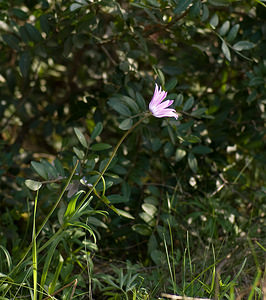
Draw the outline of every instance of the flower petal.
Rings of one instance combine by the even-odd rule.
[[[161,86],[160,89],[156,83],[154,93],[152,99],[149,104],[149,109],[155,117],[161,118],[164,117],[173,117],[177,119],[178,117],[178,113],[174,110],[176,109],[168,108],[174,101],[175,100],[167,100],[163,102],[167,95],[167,92],[162,90]]]

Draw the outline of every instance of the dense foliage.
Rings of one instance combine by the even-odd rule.
[[[266,7],[264,1],[194,0],[133,0],[129,1],[57,0],[2,0],[0,4],[0,125],[1,129],[0,176],[0,299],[18,299],[23,296],[34,299],[42,299],[56,292],[56,299],[157,299],[163,292],[190,296],[234,299],[234,294],[250,295],[262,300],[263,256],[265,249],[265,143]],[[137,126],[132,128],[146,113],[156,82],[168,92],[168,99],[175,100],[173,107],[177,110],[180,119],[147,117]],[[125,133],[125,138],[119,148],[115,148]]]

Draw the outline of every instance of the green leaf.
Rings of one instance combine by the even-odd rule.
[[[19,46],[19,42],[20,42],[18,38],[16,36],[9,34],[3,34],[2,37],[4,41],[5,41],[7,45],[14,49],[18,51],[20,50]]]
[[[215,13],[212,17],[210,21],[210,25],[214,30],[216,28],[219,23],[219,19],[217,14]]]
[[[164,146],[164,154],[166,158],[170,158],[174,152],[174,147],[172,143],[171,142],[167,142]]]
[[[57,171],[60,176],[64,177],[65,175],[64,169],[61,163],[57,157],[54,161],[54,164]]]
[[[174,104],[176,106],[181,106],[183,102],[184,97],[183,96],[182,94],[178,94]]]
[[[231,2],[227,0],[209,0],[210,3],[215,6],[226,6],[230,5]]]
[[[201,21],[203,22],[207,20],[209,16],[209,11],[208,7],[205,3],[203,4],[202,5],[202,12]]]
[[[165,253],[157,249],[153,249],[151,252],[151,257],[155,264],[159,266],[162,266],[165,262],[166,260]]]
[[[161,84],[163,87],[165,84],[165,78],[163,72],[158,68],[154,66],[153,67],[153,68],[158,77]]]
[[[73,147],[73,150],[74,152],[80,160],[84,159],[85,155],[84,151],[79,149],[75,147]]]
[[[56,285],[58,281],[59,276],[61,272],[61,271],[64,261],[64,260],[60,253],[59,256],[59,261],[57,265],[56,269],[54,273],[53,279],[49,286],[49,289],[48,290],[49,294],[52,294],[55,290]]]
[[[129,219],[135,219],[129,212],[119,209],[116,208],[116,210],[119,215]]]
[[[88,148],[88,145],[85,137],[81,131],[77,128],[74,128],[74,131],[79,141],[83,147]]]
[[[114,204],[119,203],[125,203],[129,201],[129,198],[122,195],[117,194],[113,194],[113,195],[108,196],[108,201],[109,199],[110,203]]]
[[[30,38],[25,26],[21,26],[20,28],[19,26],[19,33],[21,38],[24,43],[28,43],[30,40]]]
[[[148,203],[144,203],[143,205],[142,203],[142,208],[148,215],[153,216],[156,214],[157,210],[156,206],[153,205]]]
[[[200,138],[198,136],[192,135],[188,135],[190,136],[183,137],[184,141],[191,143],[197,143],[201,142]]]
[[[191,109],[194,103],[194,97],[190,96],[192,97],[189,97],[189,98],[185,103],[183,107],[183,111],[187,111],[187,110]]]
[[[94,151],[100,151],[110,149],[112,146],[110,144],[104,143],[97,143],[99,144],[95,144],[91,146],[91,149]]]
[[[247,41],[240,41],[238,42],[233,45],[233,49],[237,51],[248,50],[254,48],[256,45],[254,43]]]
[[[42,183],[34,180],[27,179],[26,181],[25,179],[25,185],[30,189],[34,191],[36,191],[40,189],[42,185]]]
[[[198,167],[197,160],[193,153],[189,153],[188,156],[188,164],[191,170],[195,173],[197,172]]]
[[[139,108],[137,104],[133,99],[129,97],[124,95],[120,95],[119,98],[120,99],[132,110],[132,112],[136,114],[140,112]]]
[[[182,160],[183,156],[184,158],[186,154],[186,151],[182,149],[177,149],[176,151],[175,158],[175,159],[178,163],[178,161]]]
[[[119,124],[119,128],[122,130],[127,130],[131,128],[133,123],[133,120],[129,118],[124,120]]]
[[[52,165],[46,160],[45,159],[41,159],[41,161],[40,161],[42,165],[43,165],[45,169],[49,179],[52,178],[52,179],[57,178],[58,174],[56,168]]]
[[[29,68],[30,70],[31,59],[30,55],[28,51],[24,51],[26,52],[22,52],[20,56],[19,65],[21,73],[23,77],[27,77],[28,76]]]
[[[160,7],[160,3],[158,1],[154,0],[147,0],[148,3],[153,6],[159,8]]]
[[[146,103],[144,99],[140,93],[138,92],[136,92],[136,100],[138,105],[142,111],[145,111],[146,109]]]
[[[196,116],[199,117],[205,113],[207,109],[205,108],[199,108],[199,109],[192,111],[191,114],[192,116]]]
[[[106,229],[108,228],[106,224],[102,221],[94,217],[91,216],[87,218],[87,223],[90,224],[91,224],[97,227],[101,227]]]
[[[48,179],[48,175],[47,171],[46,171],[44,166],[40,163],[39,162],[31,161],[31,165],[33,168],[38,174],[38,175],[47,180]]]
[[[70,11],[72,12],[82,7],[83,5],[78,3],[74,3],[70,5]]]
[[[228,61],[231,61],[231,54],[229,48],[224,40],[223,40],[221,48],[222,48],[222,52],[223,52]]]
[[[95,126],[91,135],[91,139],[93,140],[98,136],[100,135],[103,129],[103,125],[102,122],[98,122]]]
[[[228,34],[226,38],[226,39],[229,43],[233,41],[236,37],[239,30],[240,26],[239,24],[235,24],[231,29]]]
[[[174,14],[179,14],[186,10],[193,1],[194,0],[179,0],[177,5],[175,9],[174,10]]]
[[[230,27],[230,23],[228,20],[224,22],[219,30],[220,35],[223,36],[227,33]]]
[[[149,236],[152,232],[151,228],[148,225],[144,224],[136,224],[132,226],[132,229],[138,233],[145,236]]]
[[[212,152],[212,149],[209,147],[201,145],[193,147],[191,152],[197,154],[208,154]]]
[[[12,10],[12,14],[16,16],[18,18],[22,20],[27,20],[28,16],[27,13],[22,10],[17,8],[13,8]]]
[[[49,16],[50,15],[43,14],[45,15],[41,15],[40,18],[40,24],[42,31],[46,33],[48,35],[50,31]]]
[[[166,91],[170,91],[170,90],[174,89],[178,82],[177,78],[172,78],[172,79],[168,81],[165,85],[165,87]]]
[[[120,114],[127,117],[131,116],[131,112],[128,107],[116,98],[113,97],[108,100],[108,105],[109,105],[116,111]]]
[[[32,41],[37,42],[41,42],[43,39],[40,33],[32,24],[28,23],[27,24],[26,22],[25,27]]]

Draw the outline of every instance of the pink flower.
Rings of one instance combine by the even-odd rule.
[[[159,89],[157,84],[155,84],[155,89],[153,97],[149,104],[149,109],[152,114],[156,117],[158,118],[167,117],[173,117],[176,119],[178,119],[178,115],[175,109],[169,108],[168,107],[175,101],[173,100],[167,100],[163,102],[167,95],[167,92],[163,91],[161,88]]]

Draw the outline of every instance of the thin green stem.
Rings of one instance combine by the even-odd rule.
[[[37,300],[37,254],[36,235],[36,214],[37,208],[38,194],[39,190],[37,190],[35,200],[34,206],[33,221],[32,241],[33,245],[32,251],[33,269],[33,285],[34,283],[33,290],[34,294],[33,299],[36,300]]]
[[[107,163],[94,184],[87,193],[79,204],[77,208],[76,209],[76,213],[81,208],[84,203],[88,198],[91,194],[97,185],[108,168],[110,164],[115,156],[120,146],[127,136],[145,119],[150,116],[150,113],[146,114],[145,114],[143,118],[142,118],[137,122],[124,134],[115,147]]]
[[[67,182],[62,191],[59,197],[46,217],[40,227],[36,235],[35,236],[35,241],[39,235],[49,219],[57,207],[61,200],[65,192],[71,181],[72,177],[73,177],[78,166],[79,161],[77,161],[71,174],[67,181]],[[31,249],[33,245],[33,240],[27,249],[24,255],[19,262],[15,267],[10,273],[9,275],[10,275],[16,271],[22,263],[28,254]]]

